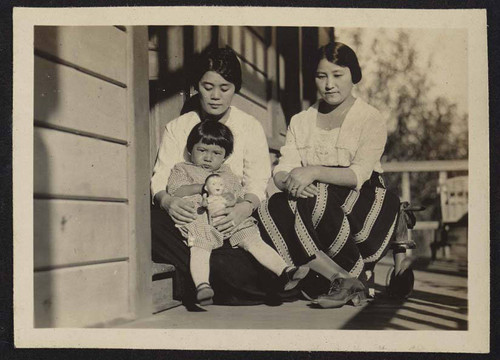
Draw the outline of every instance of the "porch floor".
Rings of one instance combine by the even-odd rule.
[[[425,259],[418,259],[414,262],[415,286],[412,295],[404,301],[396,301],[385,296],[385,277],[392,262],[387,258],[380,261],[376,268],[376,299],[361,307],[345,306],[339,309],[317,309],[308,306],[309,301],[298,301],[274,307],[265,305],[251,306],[206,306],[206,311],[196,312],[188,312],[185,307],[181,306],[156,314],[148,318],[121,325],[120,328],[152,328],[185,329],[191,328],[202,329],[206,328],[217,329],[333,329],[416,330],[467,330],[467,266],[465,261],[457,259],[451,260],[441,260],[431,263]]]

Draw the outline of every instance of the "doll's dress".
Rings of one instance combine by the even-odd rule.
[[[193,246],[203,248],[209,251],[221,247],[226,239],[228,239],[232,247],[237,247],[242,240],[247,236],[255,236],[259,231],[257,226],[257,222],[253,217],[249,217],[244,220],[238,225],[228,234],[223,234],[210,224],[208,213],[205,208],[201,206],[201,195],[194,195],[185,198],[198,197],[197,216],[195,220],[188,224],[180,226],[179,229],[184,237],[187,239],[187,244],[190,248]]]

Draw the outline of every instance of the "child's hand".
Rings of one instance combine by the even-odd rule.
[[[213,223],[213,226],[218,230],[223,233],[229,233],[243,221],[251,215],[251,209],[249,213],[249,207],[246,202],[244,203],[237,203],[234,207],[230,208],[229,207],[221,210],[218,212],[213,214],[212,217],[216,218]]]
[[[225,199],[226,203],[227,208],[228,207],[232,207],[236,205],[237,200],[234,194],[230,192],[225,192],[227,193],[223,193],[222,196]]]

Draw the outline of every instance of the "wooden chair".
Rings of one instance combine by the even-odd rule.
[[[408,297],[412,292],[414,285],[414,275],[411,266],[412,261],[407,255],[407,251],[416,248],[416,244],[409,236],[408,231],[414,228],[416,221],[415,212],[424,210],[426,208],[419,206],[412,206],[407,202],[401,202],[393,238],[387,249],[392,252],[394,264],[389,270],[386,276],[386,286],[387,294],[391,297],[404,299]],[[374,297],[375,293],[375,271],[374,273],[375,264],[371,264],[364,268],[368,290],[370,297]]]
[[[451,245],[448,236],[451,229],[461,227],[467,227],[468,223],[468,176],[458,176],[446,180],[437,188],[440,195],[441,211],[442,217],[439,234],[431,245],[432,260],[436,260],[437,256],[438,250],[442,249],[445,260],[450,257],[450,249]]]
[[[416,218],[413,212],[421,211],[426,208],[419,206],[412,206],[407,202],[402,202],[400,206],[400,210],[396,225],[394,241],[390,245],[393,254],[394,266],[388,272],[386,278],[386,286],[389,297],[406,298],[412,293],[414,285],[414,274],[411,265],[412,260],[407,255],[407,251],[416,248],[416,244],[409,236],[409,230],[413,229],[416,223]]]

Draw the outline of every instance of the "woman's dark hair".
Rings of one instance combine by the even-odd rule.
[[[338,42],[331,42],[319,48],[313,61],[314,71],[315,72],[319,63],[323,58],[334,64],[341,66],[348,67],[350,70],[353,84],[357,84],[361,80],[362,74],[357,57],[354,51],[348,46],[342,43]]]
[[[194,145],[201,141],[203,143],[207,145],[216,145],[225,149],[225,157],[227,158],[233,152],[234,138],[230,129],[225,125],[217,121],[203,121],[194,126],[187,138],[187,149],[190,154],[194,146]]]
[[[242,82],[242,72],[240,63],[234,51],[229,48],[223,48],[209,47],[199,55],[198,61],[195,62],[193,81],[193,85],[197,91],[198,89],[198,83],[207,71],[214,71],[220,75],[235,86],[235,92],[238,93],[241,88]]]

